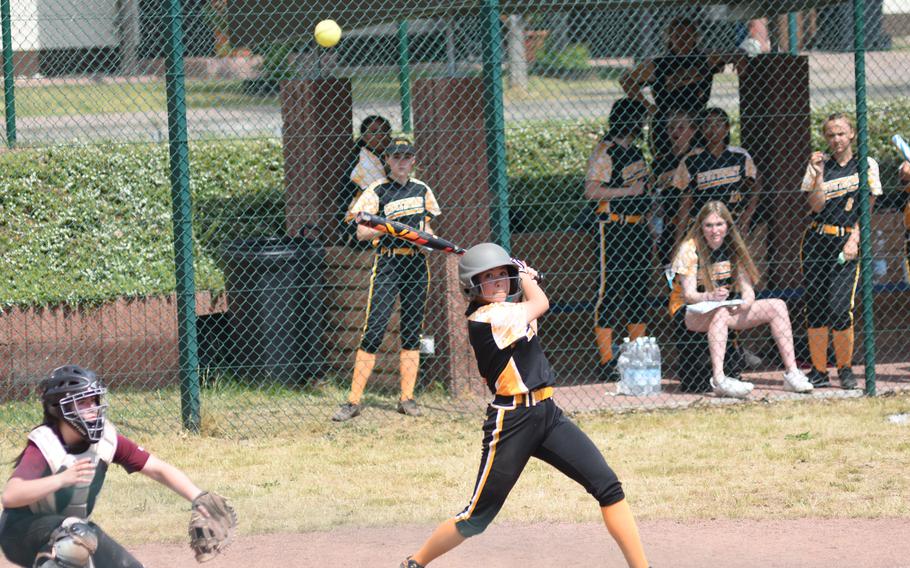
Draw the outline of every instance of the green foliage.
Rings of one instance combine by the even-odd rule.
[[[0,306],[24,305],[91,304],[117,297],[136,297],[171,293],[175,289],[172,216],[167,147],[163,145],[110,145],[29,149],[0,154],[0,169],[4,176],[0,194]],[[191,187],[196,211],[194,227],[197,288],[223,290],[223,277],[216,265],[217,242],[226,237],[280,233],[283,229],[283,182],[281,146],[277,141],[199,143],[190,148]]]
[[[571,44],[559,50],[554,49],[549,39],[538,52],[532,68],[532,72],[539,75],[564,77],[588,72],[591,68],[591,55],[587,46],[581,43]]]

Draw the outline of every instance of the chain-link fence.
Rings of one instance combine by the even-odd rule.
[[[491,398],[553,382],[560,405],[571,411],[685,406],[701,401],[830,395],[898,389],[906,386],[910,303],[907,268],[910,214],[892,135],[909,133],[907,81],[910,5],[904,2],[789,2],[495,2],[363,1],[330,10],[315,3],[272,0],[55,0],[3,2],[5,152],[0,153],[0,303],[0,367],[6,422],[19,432],[41,418],[34,387],[53,367],[72,362],[97,370],[111,388],[113,413],[131,421],[147,415],[160,430],[184,427],[229,435],[273,431],[295,421],[378,417],[393,413],[475,411]],[[433,232],[463,247],[493,240],[541,272],[550,311],[514,342],[504,322],[473,312],[470,338],[457,255],[425,250],[350,222],[357,212],[376,214]],[[538,333],[553,376],[509,351]],[[335,47],[320,47],[312,38],[316,23],[331,17],[344,32]],[[496,346],[479,371],[472,346],[486,332]]]

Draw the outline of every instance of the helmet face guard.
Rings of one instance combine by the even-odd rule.
[[[104,416],[107,405],[103,403],[103,398],[107,391],[94,372],[76,365],[65,365],[54,370],[49,377],[42,381],[42,401],[46,414],[67,423],[92,444],[101,440],[104,428]],[[84,401],[92,401],[93,405],[86,405]]]
[[[502,247],[493,243],[482,243],[470,248],[462,257],[459,262],[458,273],[460,283],[463,291],[471,299],[480,297],[482,289],[478,279],[479,275],[489,270],[499,267],[505,267],[508,272],[509,286],[508,299],[511,300],[519,296],[521,289],[518,268],[509,255]]]
[[[102,398],[106,393],[106,389],[96,382],[81,392],[63,397],[59,403],[61,418],[81,434],[87,440],[92,443],[98,442],[101,438],[104,430],[105,412],[108,405],[102,402]],[[82,402],[89,399],[93,400],[95,404],[91,406],[79,406]],[[90,419],[86,419],[85,415],[95,415]]]

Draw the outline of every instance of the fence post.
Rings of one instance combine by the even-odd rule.
[[[0,18],[2,22],[4,77],[4,88],[6,131],[7,146],[12,149],[16,144],[16,124],[14,82],[14,65],[11,32],[11,11],[10,0],[0,0]]]
[[[508,210],[509,195],[507,186],[503,107],[502,70],[502,38],[500,12],[498,0],[484,0],[482,12],[483,44],[482,48],[483,58],[484,115],[489,186],[494,195],[493,228],[494,240],[507,250],[510,250],[510,232]]]
[[[407,133],[411,133],[412,129],[411,104],[410,70],[409,65],[409,52],[408,21],[401,21],[398,26],[398,71],[402,128],[403,132]]]
[[[200,425],[200,415],[197,331],[196,325],[191,202],[189,183],[188,144],[184,75],[184,54],[181,0],[170,0],[167,24],[167,41],[166,83],[170,171],[172,198],[177,306],[181,413],[184,428],[197,433]]]
[[[794,12],[789,12],[787,16],[788,28],[788,43],[789,53],[792,55],[798,55],[798,35],[797,14]]]
[[[864,1],[854,0],[854,38],[855,88],[858,152],[859,199],[860,255],[862,290],[863,327],[865,362],[865,393],[871,396],[876,394],[875,377],[875,332],[873,306],[873,276],[871,264],[872,257],[871,234],[871,218],[869,201],[870,191],[868,180],[868,141],[865,73],[865,24]]]

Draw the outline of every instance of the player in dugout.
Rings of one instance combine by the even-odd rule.
[[[829,387],[827,350],[829,329],[832,335],[838,378],[843,389],[855,389],[858,385],[852,369],[854,341],[853,318],[854,300],[860,267],[857,261],[859,240],[858,219],[860,197],[858,159],[853,153],[852,143],[856,135],[852,122],[844,113],[830,114],[823,122],[821,129],[831,154],[818,151],[811,154],[800,189],[806,193],[813,219],[803,234],[801,254],[808,342],[812,367],[808,376],[814,387]],[[869,210],[874,206],[875,197],[882,194],[878,163],[869,156],[867,166],[867,179],[870,192]]]
[[[376,357],[390,320],[396,297],[400,300],[400,397],[397,407],[398,412],[410,416],[421,416],[421,411],[413,397],[420,363],[419,344],[430,278],[428,258],[419,247],[362,225],[357,225],[356,235],[359,240],[371,241],[375,252],[371,273],[365,320],[360,345],[356,353],[351,389],[347,400],[331,418],[339,423],[361,415],[363,393],[374,368]],[[349,221],[359,212],[376,214],[431,233],[430,221],[441,213],[434,192],[423,182],[412,177],[416,161],[416,149],[408,139],[400,138],[392,141],[383,154],[388,169],[388,179],[375,182],[365,190],[349,210]]]

